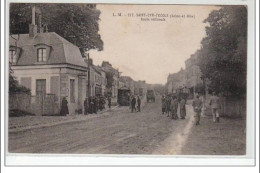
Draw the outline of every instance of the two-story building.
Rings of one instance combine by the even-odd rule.
[[[20,84],[30,89],[32,97],[37,98],[32,100],[32,105],[35,104],[32,109],[32,111],[39,115],[46,114],[54,114],[59,113],[62,99],[65,97],[68,102],[69,113],[74,114],[83,111],[83,104],[86,94],[87,67],[82,58],[79,48],[57,34],[53,32],[37,32],[37,26],[35,23],[35,14],[33,14],[33,20],[29,27],[29,34],[10,35],[9,40],[9,58],[14,75]],[[54,104],[47,100],[50,97],[54,98]]]

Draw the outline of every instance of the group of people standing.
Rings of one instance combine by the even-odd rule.
[[[84,102],[84,113],[85,115],[95,113],[95,115],[98,111],[102,111],[104,108],[105,110],[106,98],[105,96],[92,96],[90,97],[85,99]],[[108,97],[108,105],[110,109],[111,106],[111,99],[112,98]]]
[[[185,119],[186,115],[186,109],[185,104],[186,106],[186,101],[184,97],[182,97],[179,101],[176,96],[172,96],[170,95],[164,96],[163,94],[162,99],[162,114],[167,114],[167,117],[171,116],[173,120],[174,119],[177,120],[179,118],[178,113],[178,105],[180,108],[180,115],[181,119]]]
[[[135,111],[140,112],[141,110],[141,101],[140,96],[137,96],[137,97],[134,95],[133,94],[130,98],[130,107],[132,114],[134,111],[137,112]],[[137,110],[136,107],[136,102],[137,104]]]
[[[180,110],[180,115],[181,119],[185,119],[186,113],[186,106],[185,108],[186,102],[186,100],[183,96],[182,98],[178,100],[177,97],[169,95],[165,96],[162,96],[162,114],[167,114],[167,116],[168,118],[171,114],[172,119],[176,119],[175,120],[179,118],[177,113],[178,111],[178,105]],[[209,104],[211,107],[213,119],[213,122],[219,122],[219,111],[221,108],[221,106],[219,98],[216,94],[217,93],[213,92],[211,97],[209,101]],[[200,125],[200,119],[203,106],[203,103],[199,95],[196,95],[195,98],[192,103],[193,111],[194,111],[195,125]]]
[[[105,96],[89,96],[91,97],[86,97],[84,101],[84,115],[95,113],[95,115],[98,111],[102,111],[104,108],[105,110],[106,98]],[[63,97],[62,102],[60,114],[62,116],[66,116],[68,113],[69,115],[68,102],[66,98],[67,97]],[[107,98],[108,102],[108,107],[111,108],[111,97],[108,96]]]

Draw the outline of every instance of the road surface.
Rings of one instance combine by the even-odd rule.
[[[114,110],[108,111],[101,116],[84,121],[78,122],[72,122],[49,127],[33,129],[25,131],[9,133],[9,152],[14,153],[64,153],[87,154],[181,154],[181,149],[192,125],[192,120],[189,115],[190,115],[189,110],[187,112],[187,116],[185,120],[172,120],[171,118],[161,114],[161,103],[160,98],[157,98],[155,103],[146,103],[141,112],[131,113],[129,107],[120,107]]]

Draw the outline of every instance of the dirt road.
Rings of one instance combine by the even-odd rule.
[[[172,120],[164,115],[161,114],[161,105],[160,100],[158,97],[155,103],[148,103],[142,108],[141,112],[131,113],[128,107],[120,107],[114,110],[104,113],[103,116],[84,121],[62,124],[50,127],[33,129],[25,131],[9,133],[9,152],[20,153],[58,153],[111,154],[178,154],[185,142],[186,136],[188,135],[191,124],[191,120],[189,114],[185,120]]]

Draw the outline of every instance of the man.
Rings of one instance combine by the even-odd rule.
[[[84,101],[84,115],[87,115],[88,113],[88,106],[89,108],[88,98],[86,97]]]
[[[200,101],[199,96],[198,94],[192,104],[195,114],[195,120],[196,124],[194,125],[200,125],[200,121],[201,111],[203,104],[201,100]]]
[[[172,96],[168,95],[166,101],[166,110],[167,116],[168,118],[171,112],[171,97]]]
[[[108,96],[108,104],[109,110],[111,107],[111,98],[112,97]]]
[[[186,113],[186,106],[185,108],[186,101],[183,96],[180,102],[180,113],[181,119],[185,119]]]
[[[218,95],[217,97],[215,92],[211,93],[213,94],[211,98],[210,99],[209,105],[211,106],[212,110],[213,122],[219,122],[219,110],[221,107],[220,101]]]
[[[174,120],[178,119],[177,111],[178,109],[178,101],[176,97],[174,96],[172,100],[171,101],[171,109],[172,119],[176,119]]]
[[[162,114],[164,114],[166,110],[166,100],[164,94],[162,97]]]
[[[137,102],[138,106],[137,104],[138,112],[140,112],[141,100],[139,96],[138,95]]]
[[[131,101],[131,110],[132,114],[134,109],[136,112],[136,106],[135,108],[136,103],[136,99],[134,95]]]

